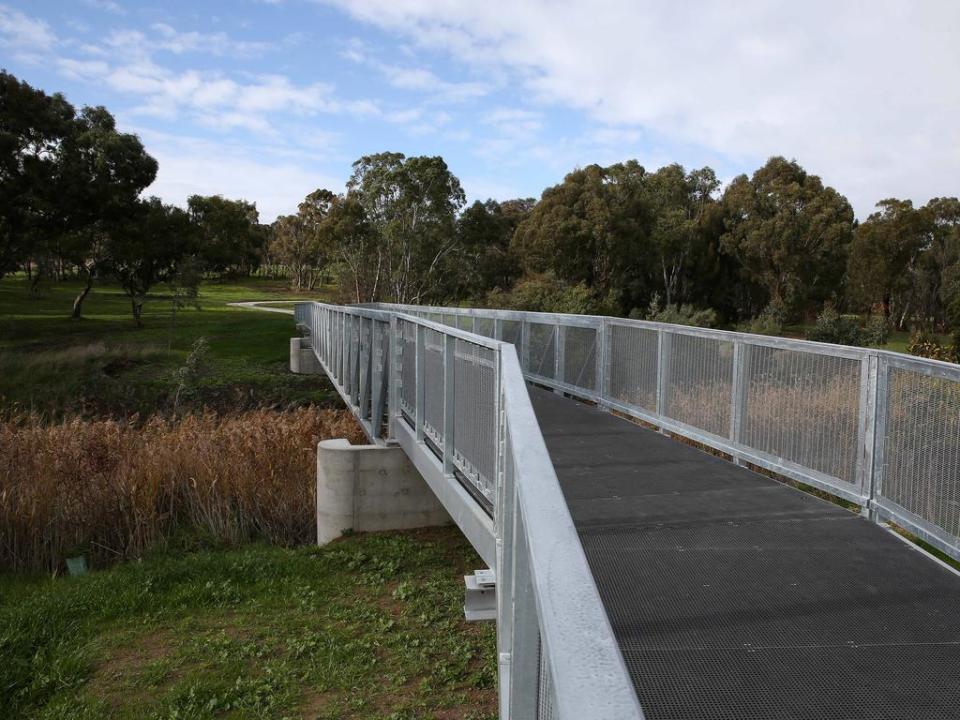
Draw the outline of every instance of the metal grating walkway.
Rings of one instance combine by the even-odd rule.
[[[826,719],[864,718],[887,720],[960,718],[960,578],[877,526],[845,510],[589,406],[531,386],[531,398],[572,515],[648,720],[715,719],[719,720]]]

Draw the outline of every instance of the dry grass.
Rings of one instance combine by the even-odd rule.
[[[74,419],[51,425],[32,415],[0,420],[0,570],[58,571],[67,555],[86,551],[95,565],[136,556],[182,527],[199,531],[214,540],[231,543],[259,537],[283,546],[304,542],[312,537],[315,519],[315,447],[320,438],[343,437],[362,443],[362,432],[348,412],[305,408],[289,412],[258,410],[222,416],[209,412],[185,416],[175,421],[157,417],[138,424],[113,420],[88,421]]]

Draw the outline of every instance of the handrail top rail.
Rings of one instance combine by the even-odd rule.
[[[497,350],[508,343],[477,334],[396,310],[383,310],[362,305],[340,305],[316,301],[303,301],[303,304],[313,304],[347,314],[387,322],[394,317],[398,319],[428,328],[441,333],[449,335],[473,344]]]

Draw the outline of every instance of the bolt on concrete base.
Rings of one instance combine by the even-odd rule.
[[[320,441],[317,452],[317,544],[325,544],[349,531],[359,532],[410,529],[451,524],[449,515],[400,447],[387,447],[372,445],[352,445],[345,438]]]

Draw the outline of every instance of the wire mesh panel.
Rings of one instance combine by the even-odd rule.
[[[960,382],[928,375],[898,367],[889,369],[886,429],[884,440],[885,462],[882,484],[882,495],[922,519],[939,527],[955,539],[960,537]]]
[[[856,482],[856,471],[861,373],[861,360],[757,345],[744,345],[744,395],[740,437],[741,444],[813,469],[852,484]]]
[[[400,404],[401,410],[408,414],[411,418],[415,415],[416,407],[416,324],[399,319],[397,323],[399,338],[399,352]]]
[[[714,338],[670,332],[664,334],[670,346],[667,356],[665,414],[671,418],[714,434],[726,437],[730,432],[732,379],[733,343]]]
[[[556,325],[530,322],[528,325],[529,341],[527,360],[527,370],[532,373],[541,377],[553,379],[555,375],[556,347],[555,341]]]
[[[624,404],[637,406],[652,413],[656,412],[658,372],[658,332],[652,329],[626,325],[610,324],[608,328],[608,340],[609,344],[606,393],[613,399]]]
[[[592,391],[596,390],[597,336],[598,332],[595,328],[568,326],[564,330],[562,381],[570,385]]]
[[[442,315],[442,323],[448,326],[453,327],[457,327],[457,321],[458,315],[454,314],[447,313]]]
[[[425,327],[424,332],[424,361],[425,365],[424,376],[424,433],[438,444],[442,444],[443,438],[444,416],[444,336],[439,332]]]
[[[494,336],[495,320],[491,317],[478,317],[475,318],[475,326],[473,332],[492,339]]]
[[[516,320],[501,320],[501,339],[502,341],[516,346],[519,356],[522,337],[522,321]]]
[[[494,502],[496,491],[496,352],[492,349],[476,345],[458,338],[455,342],[454,382],[454,460],[463,473],[490,503]]]
[[[472,332],[473,328],[473,317],[466,315],[460,315],[456,317],[456,327],[468,331]]]
[[[542,638],[540,642],[539,660],[538,700],[537,705],[537,720],[553,720],[556,716],[554,704],[554,697],[553,686],[549,664],[549,659],[543,652]]]

